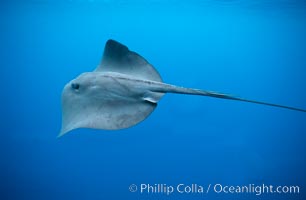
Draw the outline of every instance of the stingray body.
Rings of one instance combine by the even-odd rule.
[[[64,88],[62,94],[62,128],[59,137],[74,129],[81,128],[87,128],[111,130],[115,130],[127,128],[137,124],[147,118],[152,111],[156,108],[158,102],[165,93],[175,93],[197,95],[207,96],[226,99],[243,101],[248,102],[284,108],[299,111],[306,112],[306,110],[280,105],[244,99],[224,94],[208,91],[180,87],[163,83],[159,73],[142,57],[136,53],[131,51],[125,46],[113,40],[108,40],[105,46],[104,53],[101,62],[93,72],[86,72],[68,83]]]

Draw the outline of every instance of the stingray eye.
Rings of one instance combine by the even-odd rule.
[[[72,89],[77,90],[81,87],[80,86],[78,83],[72,83],[71,85]]]

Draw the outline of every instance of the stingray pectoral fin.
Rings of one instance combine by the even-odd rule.
[[[124,74],[132,76],[139,79],[150,80],[159,82],[163,82],[162,81],[161,77],[156,69],[144,58],[140,55],[135,52],[129,50],[128,47],[114,40],[109,39],[106,43],[103,56],[101,61],[99,65],[95,70],[97,72],[115,72]]]
[[[58,138],[62,137],[64,135],[70,131],[74,129],[72,129],[68,130],[70,129],[65,129],[65,127],[61,127],[63,128],[60,130],[60,132],[57,137]]]
[[[164,86],[156,90],[157,91],[164,92],[177,93],[184,94],[197,95],[206,96],[224,99],[240,101],[258,104],[269,106],[277,107],[287,109],[303,112],[306,112],[306,110],[304,109],[293,107],[282,105],[264,102],[252,100],[241,98],[226,94],[215,92],[202,90],[196,89],[187,88],[179,87],[162,83]]]
[[[59,137],[74,129],[83,128],[101,129],[108,130],[117,130],[131,127],[139,123],[145,119],[153,112],[157,105],[157,104],[143,100],[136,101],[135,99],[119,98],[106,99],[98,99],[90,98],[86,99],[86,105],[72,104],[69,101],[63,104],[63,117],[62,128]]]

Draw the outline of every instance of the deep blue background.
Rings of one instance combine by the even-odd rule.
[[[148,119],[136,126],[125,130],[111,131],[82,129],[73,131],[60,139],[56,138],[61,126],[61,92],[64,85],[82,72],[93,70],[100,61],[105,42],[110,38],[117,40],[142,55],[154,65],[167,83],[228,93],[251,99],[306,108],[306,7],[304,1],[252,1],[211,1],[169,1],[93,1],[50,1],[9,1],[0,3],[1,108],[0,161],[0,199],[48,200],[59,199],[210,199],[247,199],[305,199],[306,177],[306,114],[283,109],[203,97],[168,94],[160,101],[158,107]],[[247,184],[300,185],[301,194],[295,195],[268,194],[260,197],[253,195],[223,195],[219,194],[199,195],[144,195],[129,192],[128,188],[131,183],[164,183],[169,185],[183,183],[243,185]]]

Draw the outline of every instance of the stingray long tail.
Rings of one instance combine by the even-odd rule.
[[[197,95],[206,96],[224,99],[240,101],[247,102],[264,105],[276,107],[293,110],[302,112],[306,112],[306,110],[304,109],[293,107],[282,105],[277,104],[269,103],[258,101],[241,98],[226,94],[224,94],[216,92],[202,90],[189,88],[185,88],[167,84],[166,85],[165,83],[166,87],[157,89],[159,93],[160,92],[178,93],[182,94]]]

